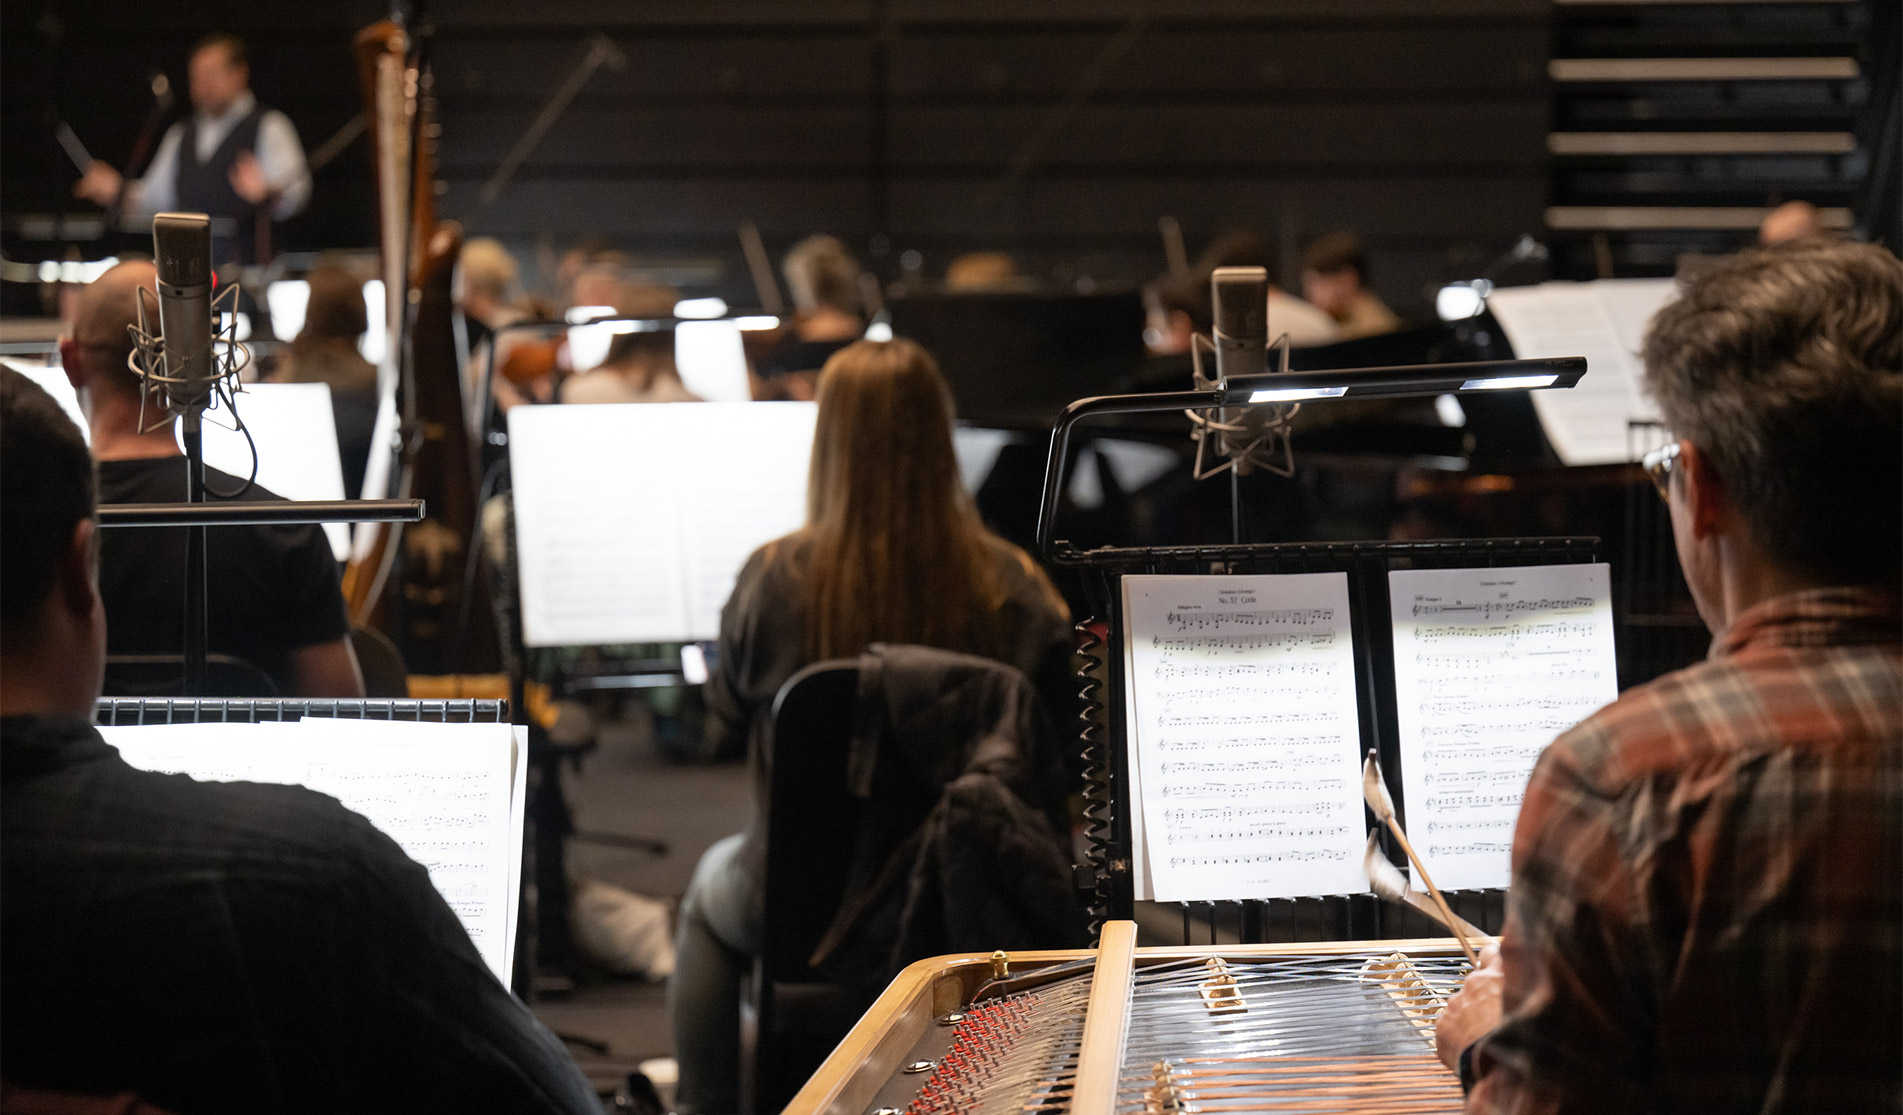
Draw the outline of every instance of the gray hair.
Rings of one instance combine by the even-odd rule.
[[[796,307],[800,312],[809,312],[822,306],[850,314],[859,312],[861,301],[859,286],[860,265],[846,245],[836,237],[821,234],[807,237],[796,244],[787,252],[782,269]]]

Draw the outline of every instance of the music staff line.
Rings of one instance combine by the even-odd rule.
[[[1210,831],[1172,830],[1165,833],[1164,842],[1169,845],[1220,843],[1242,841],[1316,839],[1344,836],[1352,830],[1345,825],[1291,829],[1273,825],[1259,825],[1244,829]]]
[[[1526,710],[1553,711],[1579,709],[1579,720],[1602,704],[1595,696],[1577,696],[1563,697],[1550,695],[1535,697],[1480,698],[1474,697],[1432,697],[1419,702],[1419,711],[1425,716],[1467,715],[1490,712],[1516,712]]]
[[[1527,625],[1513,624],[1499,624],[1482,626],[1446,625],[1418,628],[1414,634],[1415,640],[1422,643],[1437,643],[1453,640],[1478,639],[1490,642],[1505,641],[1510,644],[1524,640],[1582,640],[1590,638],[1596,629],[1591,623],[1562,621]]]
[[[1308,626],[1334,623],[1335,613],[1333,608],[1301,608],[1246,611],[1224,611],[1206,612],[1198,610],[1170,611],[1165,615],[1166,624],[1178,630],[1199,630],[1211,627],[1275,625]]]
[[[1273,863],[1345,862],[1354,858],[1348,852],[1331,849],[1319,849],[1221,856],[1171,856],[1168,862],[1175,867],[1242,866]]]
[[[1164,810],[1165,823],[1171,825],[1204,822],[1226,823],[1256,818],[1316,815],[1325,815],[1342,811],[1346,806],[1340,800],[1237,807],[1175,807]],[[1323,787],[1299,783],[1285,783],[1276,787],[1283,790],[1298,790]],[[1339,789],[1339,785],[1327,788]]]
[[[1256,651],[1268,649],[1290,649],[1294,648],[1319,649],[1333,646],[1336,640],[1335,631],[1308,633],[1277,633],[1269,634],[1168,638],[1161,635],[1152,636],[1152,649],[1167,651]]]
[[[1411,609],[1414,616],[1435,615],[1473,614],[1488,619],[1496,614],[1507,616],[1532,613],[1563,615],[1590,612],[1596,601],[1587,595],[1562,599],[1516,600],[1445,604],[1432,602],[1430,598],[1417,598]]]

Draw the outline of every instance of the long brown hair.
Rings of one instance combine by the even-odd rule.
[[[995,657],[1004,652],[997,611],[1006,594],[996,561],[987,552],[987,533],[961,483],[952,442],[953,409],[949,391],[932,357],[914,342],[898,339],[886,342],[859,341],[832,355],[819,375],[818,412],[811,466],[807,526],[793,537],[809,563],[807,652],[814,660],[857,655],[872,641],[915,643]]]

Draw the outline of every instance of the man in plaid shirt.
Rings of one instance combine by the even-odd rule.
[[[1644,345],[1647,382],[1678,439],[1646,462],[1669,505],[1677,552],[1699,612],[1715,636],[1708,661],[1631,690],[1550,745],[1531,776],[1514,839],[1511,902],[1502,943],[1442,1015],[1441,1054],[1471,1082],[1468,1112],[1898,1111],[1903,1105],[1903,615],[1903,263],[1874,245],[1813,239],[1730,257],[1682,278],[1680,296],[1656,316]]]

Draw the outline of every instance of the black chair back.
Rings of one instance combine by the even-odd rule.
[[[752,999],[755,1021],[754,1054],[743,1109],[763,1113],[781,1110],[867,1006],[860,994],[825,983],[807,963],[840,907],[862,806],[847,786],[847,760],[854,728],[859,671],[853,659],[816,663],[795,674],[780,690],[773,708],[772,768],[766,815],[766,860],[762,951],[756,962]]]
[[[376,629],[354,625],[350,629],[349,637],[359,664],[367,698],[405,698],[409,697],[407,668],[400,651],[389,637]]]
[[[184,660],[181,654],[165,655],[107,655],[103,689],[104,696],[133,697],[184,696]],[[273,698],[281,696],[271,676],[249,660],[213,652],[206,657],[207,691],[222,697]]]

